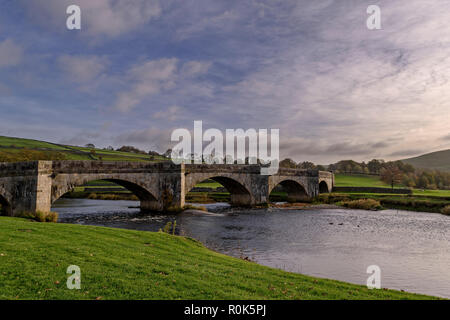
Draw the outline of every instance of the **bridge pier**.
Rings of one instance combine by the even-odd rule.
[[[0,163],[0,192],[3,199],[1,202],[2,208],[7,209],[2,213],[10,216],[19,216],[24,213],[28,212],[32,213],[38,211],[49,212],[51,205],[51,161],[35,161],[31,162],[9,163]]]

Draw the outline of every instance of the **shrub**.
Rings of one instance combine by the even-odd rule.
[[[441,213],[445,214],[446,215],[450,215],[450,205],[445,206],[443,209],[442,207]]]
[[[58,213],[54,212],[51,212],[47,213],[47,214],[45,218],[45,222],[51,222],[56,223],[58,219]]]
[[[58,219],[58,213],[54,212],[44,212],[37,210],[39,211],[34,212],[30,212],[26,211],[21,213],[20,217],[33,220],[39,222],[52,222],[56,223]]]
[[[176,227],[176,219],[173,223],[169,221],[164,227],[163,229],[159,229],[159,232],[163,232],[169,234],[175,235]]]
[[[382,207],[379,201],[372,199],[361,199],[357,200],[347,201],[342,201],[341,204],[345,207],[354,209],[373,210],[378,210],[382,209]]]

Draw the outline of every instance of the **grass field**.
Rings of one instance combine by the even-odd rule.
[[[371,199],[378,200],[384,208],[441,213],[444,207],[450,204],[450,190],[419,190],[415,189],[412,195],[383,194],[379,193],[361,193],[355,192],[341,193],[333,193],[331,197],[324,196],[320,196],[318,200],[328,203],[335,203],[341,201],[345,201],[346,197],[350,200],[365,199]],[[390,188],[390,186],[381,181],[378,176],[352,175],[336,174],[335,178],[336,186],[376,187]],[[399,185],[394,188],[403,188]]]
[[[450,197],[450,190],[420,190],[416,189],[412,191],[414,195],[428,196],[439,197]]]
[[[0,146],[5,147],[16,147],[34,149],[47,149],[51,150],[60,151],[69,150],[63,146],[58,145],[46,142],[35,140],[10,137],[0,136]]]
[[[391,186],[387,184],[380,180],[379,176],[367,175],[357,175],[335,174],[335,185],[345,187],[343,186],[362,187],[374,187],[391,188]],[[450,190],[425,190],[413,189],[413,195],[421,196],[440,197],[450,197]],[[405,188],[405,186],[401,185],[395,185],[394,188]]]
[[[76,225],[30,222],[23,219],[0,217],[0,299],[7,299],[426,299],[430,297],[389,290],[370,290],[365,287],[337,281],[321,279],[286,272],[243,260],[226,256],[207,249],[197,241],[187,238],[158,233]],[[69,290],[66,286],[67,277],[66,270],[69,265],[78,265],[81,270],[81,290]]]
[[[36,140],[0,136],[0,158],[8,159],[5,161],[21,161],[38,160],[42,159],[47,160],[57,159],[72,160],[91,160],[114,161],[161,161],[166,158],[156,156],[153,160],[150,160],[150,156],[146,154],[140,154],[106,150],[95,148],[90,148],[55,144]]]
[[[339,187],[378,187],[391,188],[391,185],[385,183],[385,182],[381,181],[379,176],[369,175],[362,175],[357,174],[353,175],[339,174],[335,174],[335,185]],[[399,185],[395,185],[394,188],[401,188],[405,186]]]

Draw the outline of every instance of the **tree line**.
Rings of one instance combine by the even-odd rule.
[[[436,190],[434,189],[450,190],[450,173],[434,170],[416,168],[410,164],[399,161],[386,161],[379,159],[374,159],[368,162],[358,162],[351,160],[343,160],[327,166],[319,165],[307,161],[297,163],[291,159],[287,158],[280,162],[280,167],[291,168],[308,169],[327,170],[335,173],[348,174],[362,174],[379,176],[382,181],[392,186],[399,184],[409,188],[429,189]]]

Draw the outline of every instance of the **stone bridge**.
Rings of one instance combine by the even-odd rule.
[[[261,204],[268,202],[270,193],[276,185],[282,185],[287,192],[289,201],[300,201],[317,196],[320,193],[331,191],[335,182],[333,173],[323,171],[280,168],[276,175],[266,176],[260,174],[261,167],[257,165],[205,165],[183,164],[177,165],[170,162],[153,163],[135,162],[70,161],[32,161],[34,162],[0,163],[0,203],[5,214],[14,216],[19,215],[23,212],[50,211],[53,203],[66,193],[93,180],[104,180],[113,182],[124,187],[136,195],[140,199],[141,210],[160,211],[182,208],[185,202],[185,195],[197,184],[209,178],[220,183],[231,193],[231,204],[245,206]]]

